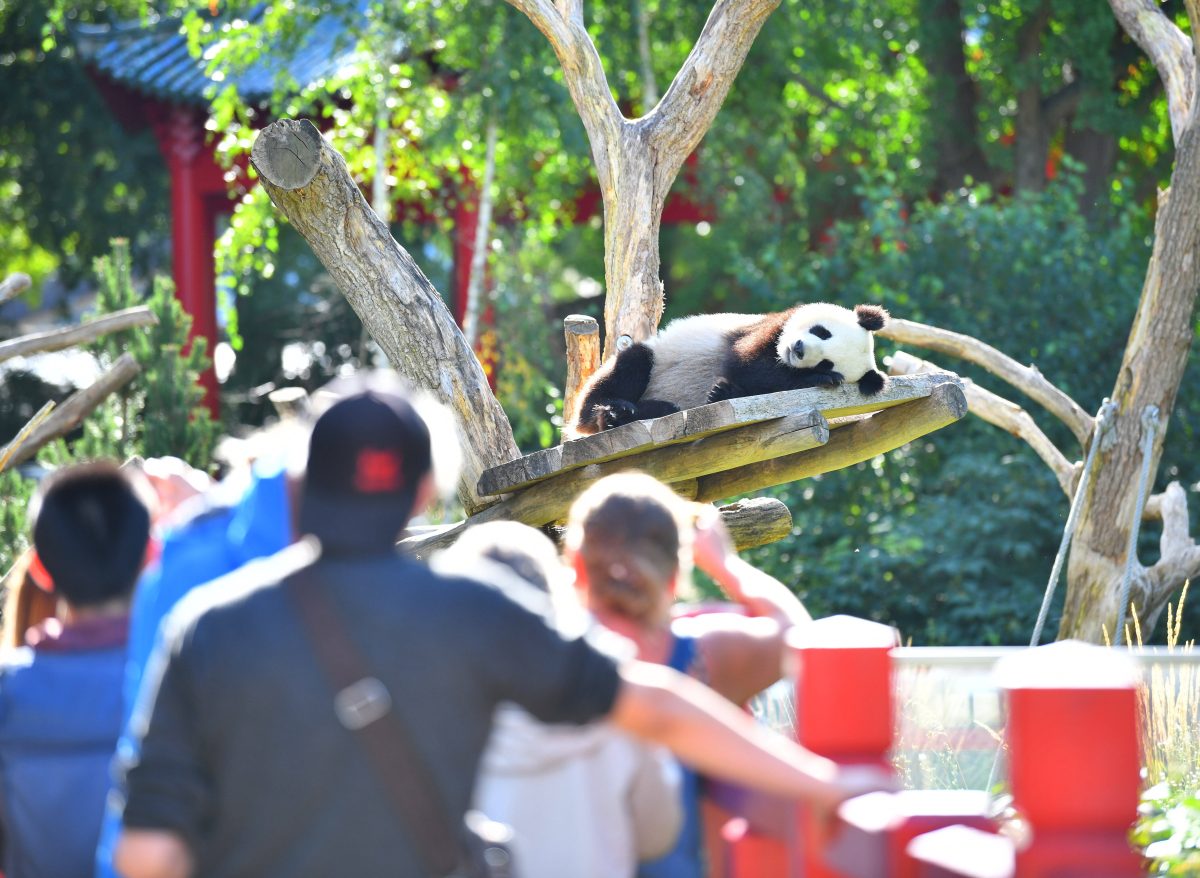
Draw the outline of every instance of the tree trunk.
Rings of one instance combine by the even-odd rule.
[[[919,22],[923,58],[931,79],[931,96],[939,110],[931,153],[935,163],[935,189],[938,194],[959,188],[968,176],[978,182],[990,179],[990,169],[979,144],[975,86],[967,72],[964,58],[963,27],[959,0],[921,0]]]
[[[658,190],[654,154],[647,146],[644,125],[632,125],[622,129],[613,170],[613,186],[603,188],[605,239],[605,270],[606,282],[604,359],[655,333],[664,309],[663,284],[660,277],[660,244],[661,214],[670,185],[663,192]]]
[[[491,391],[480,364],[431,283],[371,209],[349,174],[344,160],[308,121],[279,120],[260,132],[250,158],[273,202],[306,240],[396,370],[418,386],[431,392],[454,412],[464,456],[458,495],[468,515],[492,503],[477,493],[476,485],[480,472],[520,456],[508,420]]]
[[[1052,132],[1043,115],[1040,67],[1040,55],[1042,36],[1050,17],[1050,3],[1045,1],[1018,30],[1018,80],[1021,84],[1017,92],[1017,106],[1015,124],[1014,191],[1042,191],[1046,182],[1045,166]]]
[[[1193,122],[1178,137],[1172,185],[1157,218],[1154,245],[1140,301],[1112,397],[1119,407],[1113,427],[1113,441],[1103,443],[1097,455],[1090,489],[1084,498],[1068,568],[1068,587],[1059,636],[1101,642],[1103,623],[1112,633],[1119,613],[1119,595],[1142,461],[1142,417],[1147,405],[1158,406],[1160,417],[1154,440],[1150,472],[1155,473],[1178,388],[1181,382],[1193,336],[1193,314],[1200,278],[1200,136]],[[1130,595],[1133,603],[1144,608],[1150,601],[1150,581],[1137,563]]]

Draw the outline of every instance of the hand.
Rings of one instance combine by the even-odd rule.
[[[728,576],[724,576],[729,558],[735,554],[732,541],[717,509],[707,505],[699,505],[694,527],[692,551],[694,564],[697,568],[714,578],[720,586],[728,591]]]
[[[155,517],[157,521],[165,520],[180,505],[187,500],[209,489],[212,484],[211,478],[206,474],[192,467],[178,457],[160,457],[146,459],[140,467],[153,488],[159,501]]]

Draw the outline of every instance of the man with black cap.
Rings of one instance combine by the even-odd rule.
[[[497,703],[514,702],[544,722],[582,723],[606,717],[625,731],[666,745],[707,773],[830,807],[852,793],[888,785],[888,778],[875,772],[840,773],[835,765],[767,731],[708,689],[666,668],[633,662],[619,666],[584,637],[567,638],[545,620],[541,595],[497,568],[486,569],[487,581],[438,572],[395,551],[394,538],[432,493],[430,431],[405,395],[368,389],[334,404],[314,425],[300,506],[300,529],[320,541],[319,553],[308,540],[191,594],[168,619],[134,722],[141,738],[140,758],[127,766],[124,827],[115,862],[126,878],[209,876],[445,875],[474,873],[456,870],[469,856],[435,841],[458,837]]]
[[[90,874],[108,783],[108,768],[121,723],[121,694],[130,595],[147,555],[152,497],[149,487],[114,464],[98,462],[59,470],[42,483],[29,508],[35,555],[29,569],[36,585],[57,597],[57,614],[27,633],[28,646],[7,653],[0,665],[0,825],[4,846],[3,871],[10,878]]]

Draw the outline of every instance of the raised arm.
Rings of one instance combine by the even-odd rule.
[[[764,617],[776,621],[782,630],[812,619],[800,600],[783,583],[739,557],[716,509],[708,506],[698,517],[693,541],[693,556],[696,567],[710,576],[733,601],[743,606],[750,617]]]
[[[633,735],[668,747],[683,761],[704,774],[777,795],[803,800],[821,811],[830,811],[847,798],[875,790],[896,788],[894,777],[876,768],[842,768],[762,726],[702,684],[666,667],[633,661],[621,667],[621,684],[610,718],[615,725]]]

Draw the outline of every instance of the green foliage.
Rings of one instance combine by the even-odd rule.
[[[144,4],[120,0],[106,4],[47,3],[42,0],[5,0],[0,3],[0,184],[0,278],[18,269],[31,275],[36,283],[58,267],[72,283],[86,273],[93,257],[105,252],[112,235],[129,236],[142,251],[166,235],[168,199],[166,172],[149,131],[124,132],[78,61],[70,40],[61,38],[64,25],[103,17],[110,11],[131,15]]]
[[[796,588],[816,615],[846,611],[895,624],[916,644],[1023,643],[1029,638],[1069,506],[1048,470],[1024,443],[969,416],[965,420],[884,457],[839,472],[777,489],[797,520],[793,538],[756,551],[753,559]],[[1147,240],[1134,221],[1121,216],[1104,225],[1090,225],[1080,214],[1072,180],[1040,194],[1000,202],[979,191],[960,199],[914,205],[908,217],[888,191],[869,187],[862,190],[863,219],[838,225],[828,251],[809,255],[786,265],[768,266],[764,274],[779,292],[761,304],[778,308],[790,299],[881,302],[895,314],[976,336],[1021,361],[1032,363],[1092,412],[1113,383],[1148,258]],[[1200,475],[1182,437],[1169,434],[1167,460],[1176,461],[1176,477],[1192,482]],[[1070,457],[1082,454],[1065,428],[1030,403],[1027,411]],[[981,370],[931,354],[929,358],[1011,399],[1013,390]],[[1200,400],[1180,400],[1180,409],[1200,410]],[[1197,386],[1195,363],[1183,386]],[[877,355],[886,357],[891,347],[881,342]]]
[[[172,282],[160,276],[154,278],[152,293],[144,300],[159,322],[144,331],[105,337],[92,347],[100,362],[109,364],[124,352],[130,352],[141,368],[139,377],[116,393],[84,423],[84,435],[71,447],[74,455],[85,458],[108,456],[124,459],[136,454],[145,457],[176,455],[199,469],[209,469],[218,428],[203,405],[204,391],[198,380],[208,362],[203,338],[187,344],[191,320],[175,296]],[[128,242],[118,239],[112,242],[112,254],[96,259],[95,270],[98,279],[97,310],[101,315],[144,303],[133,283]]]
[[[0,577],[9,570],[16,559],[28,546],[25,523],[26,509],[35,485],[34,481],[24,477],[13,469],[0,474]]]
[[[1200,793],[1193,789],[1181,789],[1164,782],[1151,787],[1143,795],[1139,810],[1139,818],[1133,833],[1133,842],[1150,861],[1148,874],[1163,876],[1194,876],[1200,873]]]

